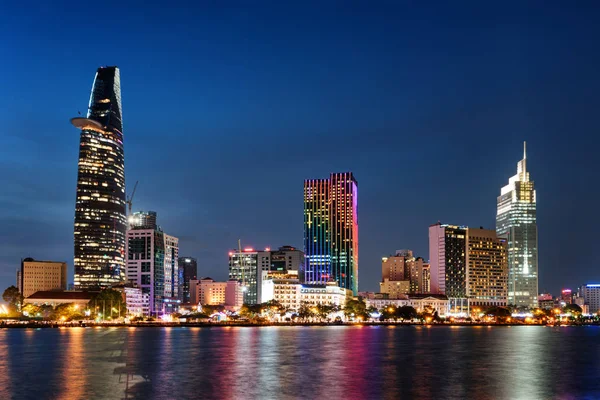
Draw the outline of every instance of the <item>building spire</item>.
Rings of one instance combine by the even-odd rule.
[[[525,161],[526,157],[526,141],[524,141],[523,145],[524,147],[523,158]]]

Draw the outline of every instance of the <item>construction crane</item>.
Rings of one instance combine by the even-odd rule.
[[[136,181],[132,192],[130,196],[127,197],[126,203],[128,206],[128,216],[130,216],[132,212],[132,203],[137,187],[139,181]]]

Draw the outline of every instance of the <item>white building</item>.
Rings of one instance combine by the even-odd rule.
[[[447,314],[449,306],[449,302],[447,297],[442,295],[413,295],[403,299],[366,299],[367,308],[372,306],[380,310],[388,306],[392,305],[396,307],[409,306],[415,308],[417,312],[423,312],[427,308],[433,311],[437,311],[440,316],[443,316]]]
[[[178,299],[180,294],[181,287],[180,286],[180,275],[178,261],[179,257],[178,252],[178,238],[164,233],[165,250],[164,255],[164,266],[165,270],[164,285],[164,297],[172,299]]]
[[[149,295],[142,293],[142,289],[138,287],[135,287],[123,285],[114,287],[112,288],[119,291],[123,294],[126,303],[126,307],[129,315],[132,316],[142,316],[149,315]]]
[[[273,282],[273,298],[271,299],[279,302],[288,309],[298,311],[303,302],[312,305],[322,304],[344,306],[347,298],[352,298],[352,290],[341,288],[334,282],[324,285],[301,284],[297,280],[291,279],[285,279],[281,280],[275,279]]]

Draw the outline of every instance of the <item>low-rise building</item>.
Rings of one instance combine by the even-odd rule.
[[[83,291],[38,291],[25,299],[25,303],[33,304],[37,306],[46,305],[56,306],[60,304],[71,303],[84,307],[89,303],[91,299],[97,292]]]
[[[347,298],[352,298],[352,290],[341,288],[334,281],[324,285],[314,284],[302,284],[296,279],[279,279],[273,281],[273,300],[277,301],[289,310],[298,311],[302,304],[315,305],[322,304],[344,306]]]
[[[540,294],[538,297],[538,307],[542,309],[546,309],[549,310],[554,308],[554,300],[552,295],[550,294]]]
[[[205,305],[223,305],[235,309],[240,308],[243,304],[243,287],[239,281],[232,279],[225,282],[216,282],[211,278],[207,277],[199,280],[190,280],[190,295],[194,304]]]
[[[405,295],[407,295],[410,291],[411,283],[409,280],[391,281],[386,278],[380,284],[380,292],[387,294],[389,298],[400,298]]]
[[[441,316],[448,314],[449,304],[448,298],[444,295],[434,294],[416,294],[397,299],[386,299],[382,298],[376,299],[367,299],[366,302],[367,307],[374,307],[380,310],[391,305],[396,307],[409,306],[415,308],[417,312],[423,312],[426,310],[431,310],[432,312],[436,312]]]
[[[126,303],[126,307],[129,315],[134,316],[145,316],[150,315],[150,297],[148,293],[143,293],[141,288],[130,285],[120,285],[118,286],[113,286],[113,289],[121,292]]]

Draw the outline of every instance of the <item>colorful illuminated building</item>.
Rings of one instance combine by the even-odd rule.
[[[126,234],[125,183],[121,96],[120,87],[120,75],[118,67],[101,67],[97,71],[94,81],[86,117],[79,117],[71,119],[72,124],[81,130],[80,139],[74,231],[74,284],[77,289],[99,289],[125,281],[125,238]]]
[[[533,307],[537,307],[538,285],[538,244],[536,214],[536,191],[527,171],[526,146],[524,145],[523,159],[518,162],[517,174],[510,178],[508,184],[501,189],[501,194],[497,199],[497,207],[496,230],[498,234],[508,239],[508,264],[509,268],[508,285],[508,303],[512,305]]]
[[[333,279],[340,287],[352,290],[355,296],[358,292],[358,226],[357,203],[357,182],[351,172],[331,174],[329,179],[318,179],[304,180],[304,249],[307,259],[305,278],[306,282],[316,284],[325,284]]]

